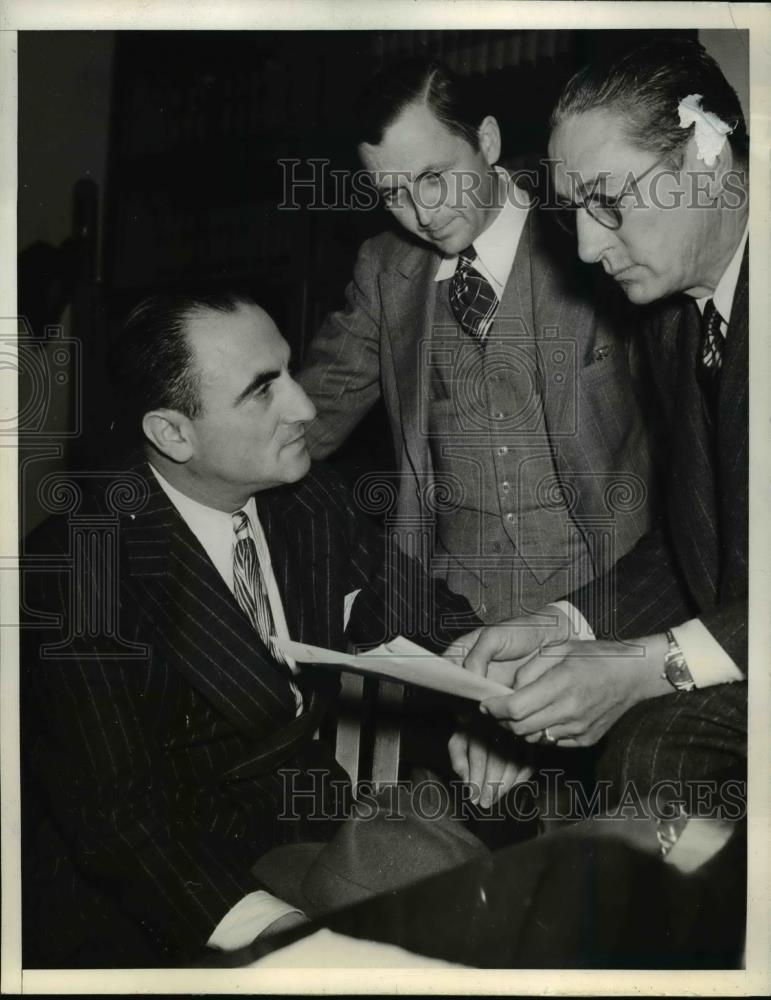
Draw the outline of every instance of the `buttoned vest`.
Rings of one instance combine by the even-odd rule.
[[[560,480],[560,472],[544,419],[543,380],[535,339],[533,317],[528,303],[519,302],[509,281],[484,349],[459,327],[448,302],[448,281],[436,282],[436,300],[428,363],[429,385],[426,420],[435,479],[444,501],[436,510],[436,532],[431,571],[447,580],[449,587],[466,595],[483,621],[498,621],[520,611],[535,610],[593,578],[592,562],[585,539],[570,510]]]

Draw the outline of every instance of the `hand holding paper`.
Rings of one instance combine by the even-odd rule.
[[[386,678],[423,687],[479,702],[487,698],[511,694],[511,688],[490,679],[468,671],[444,658],[431,653],[411,641],[400,636],[363,654],[348,654],[289,640],[273,638],[275,645],[298,662],[319,664]]]

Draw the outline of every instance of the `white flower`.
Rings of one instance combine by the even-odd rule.
[[[732,132],[733,128],[724,122],[716,115],[701,108],[702,94],[692,94],[682,99],[678,106],[678,111],[681,129],[695,125],[694,134],[697,145],[697,156],[709,167],[713,166],[726,141],[726,136]]]

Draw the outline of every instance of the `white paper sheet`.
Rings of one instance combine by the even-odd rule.
[[[299,662],[319,664],[381,677],[424,687],[479,702],[487,698],[511,693],[511,689],[498,682],[474,674],[442,657],[433,654],[407,639],[400,636],[363,654],[352,655],[279,638],[273,640],[276,646]]]

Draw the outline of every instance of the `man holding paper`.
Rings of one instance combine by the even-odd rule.
[[[628,54],[607,71],[583,70],[569,82],[553,113],[550,149],[556,188],[577,233],[578,253],[586,263],[601,263],[634,304],[651,305],[645,342],[657,390],[667,500],[658,525],[604,578],[575,591],[566,602],[508,626],[485,629],[466,661],[467,668],[501,678],[516,687],[515,693],[482,706],[523,740],[567,747],[598,747],[598,773],[622,789],[634,782],[639,793],[663,781],[709,780],[741,773],[746,764],[748,537],[748,138],[739,100],[717,65],[696,42],[677,41],[652,45]],[[465,769],[477,781],[485,763]],[[495,663],[535,653],[527,662]]]
[[[289,348],[269,316],[250,299],[226,295],[162,296],[144,301],[131,313],[115,346],[113,366],[121,416],[142,433],[142,452],[125,468],[104,475],[90,472],[75,516],[50,519],[30,548],[64,572],[28,573],[24,600],[37,627],[26,630],[24,729],[49,802],[34,873],[24,872],[38,892],[28,916],[50,965],[145,964],[184,960],[205,946],[230,950],[303,919],[294,907],[272,895],[250,869],[272,849],[293,841],[330,839],[344,806],[332,794],[348,779],[328,749],[314,736],[338,675],[322,670],[302,672],[278,645],[289,638],[329,649],[375,645],[401,631],[437,652],[476,623],[467,603],[402,558],[387,564],[379,534],[360,518],[346,490],[327,470],[311,469],[304,434],[315,408],[289,373]],[[330,778],[289,803],[282,770]],[[108,532],[79,554],[72,551],[72,532],[85,517]],[[483,846],[469,835],[452,844],[456,862],[479,854]],[[81,489],[77,473],[72,473],[70,492]],[[329,817],[315,823],[297,811]],[[413,854],[404,851],[402,880]]]

